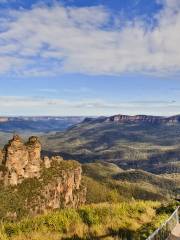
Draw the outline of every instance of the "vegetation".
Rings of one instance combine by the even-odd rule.
[[[165,173],[180,172],[180,164],[179,159],[180,149],[179,145],[180,141],[180,123],[169,124],[127,123],[101,122],[95,121],[93,122],[85,122],[77,125],[64,132],[54,134],[45,136],[42,136],[43,148],[49,151],[49,155],[52,152],[60,152],[69,158],[70,156],[74,159],[80,160],[82,163],[92,162],[96,160],[103,160],[116,163],[121,167],[126,169],[133,168],[139,168],[154,173]]]
[[[83,164],[83,185],[87,185],[87,205],[83,206],[78,209],[63,209],[34,217],[29,217],[28,208],[36,207],[36,200],[37,196],[41,198],[40,191],[43,185],[55,180],[55,178],[61,175],[62,170],[71,170],[79,166],[79,163],[72,161],[55,162],[50,169],[43,169],[40,181],[35,178],[26,180],[17,187],[0,188],[0,216],[1,220],[0,235],[0,240],[43,240],[47,239],[54,240],[80,240],[103,239],[107,240],[118,239],[125,237],[128,239],[143,240],[171,215],[176,205],[171,204],[167,205],[171,198],[175,198],[179,188],[180,180],[179,144],[180,140],[180,124],[164,125],[101,123],[95,121],[93,124],[86,122],[73,127],[66,132],[43,136],[43,148],[48,150],[49,155],[60,152],[66,158],[80,159]],[[26,198],[31,205],[26,205]],[[14,211],[18,214],[13,217]],[[8,217],[7,213],[11,213]]]
[[[116,203],[93,204],[82,207],[78,209],[66,209],[43,215],[32,218],[26,218],[18,222],[12,223],[4,223],[1,227],[1,234],[0,236],[1,240],[42,240],[49,239],[53,240],[66,239],[101,239],[101,238],[109,240],[127,236],[133,239],[145,239],[147,235],[163,222],[169,215],[169,213],[164,212],[159,202],[143,201],[132,201],[128,203]],[[170,205],[169,208],[173,211],[174,206]]]
[[[125,172],[114,164],[103,162],[91,163],[83,165],[84,174],[83,181],[87,188],[87,205],[83,206],[78,209],[63,209],[34,217],[29,217],[29,210],[36,206],[37,196],[41,197],[40,195],[42,184],[53,181],[56,177],[61,175],[62,169],[71,170],[80,165],[75,161],[61,161],[58,163],[55,161],[50,169],[44,169],[40,181],[37,178],[25,180],[16,187],[1,187],[0,196],[0,216],[1,220],[0,235],[0,240],[43,240],[48,239],[53,240],[66,239],[73,240],[108,239],[119,239],[126,236],[130,239],[144,239],[161,224],[164,220],[168,218],[175,206],[170,205],[165,207],[158,201],[147,201],[148,199],[160,200],[164,202],[168,200],[168,196],[163,196],[163,188],[161,193],[157,192],[162,185],[158,186],[157,181],[164,180],[165,184],[172,181],[170,176],[163,177],[159,175],[158,179],[151,179],[151,175],[146,179],[146,175],[136,176],[137,183],[133,182],[133,174],[127,177]],[[147,183],[149,180],[148,186],[139,186],[137,182],[142,180]],[[145,199],[146,201],[138,200],[139,199]],[[27,198],[29,205],[26,204]]]
[[[96,203],[110,201],[110,202],[127,201],[130,199],[166,201],[175,196],[176,191],[178,187],[179,182],[174,180],[174,178],[170,178],[170,176],[159,176],[152,174],[139,170],[134,170],[124,171],[113,164],[104,162],[98,162],[94,163],[82,164],[84,175],[83,180],[85,185],[87,186],[87,199],[88,203]]]
[[[58,162],[54,161],[55,162],[52,162],[51,168],[47,169],[43,168],[42,172],[41,177],[40,179],[34,178],[25,179],[22,183],[17,185],[18,186],[5,186],[1,183],[0,190],[0,219],[2,220],[6,220],[15,218],[20,219],[25,216],[27,216],[31,209],[34,209],[40,199],[43,203],[43,197],[41,194],[41,190],[43,189],[44,185],[46,185],[54,180],[58,177],[61,177],[63,170],[70,171],[75,168],[79,167],[79,163],[75,161],[62,161]]]
[[[56,161],[55,161],[51,163],[51,168],[46,169],[44,168],[42,172],[41,179],[41,180],[43,184],[47,184],[48,182],[52,181],[57,178],[57,177],[62,175],[63,171],[63,170],[70,171],[74,169],[75,169],[81,165],[76,161],[71,160],[67,161],[63,161],[63,160],[58,162]]]

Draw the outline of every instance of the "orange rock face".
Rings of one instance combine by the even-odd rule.
[[[26,179],[30,179],[34,182],[33,178],[39,182],[38,186],[38,194],[30,200],[25,201],[27,204],[26,208],[29,209],[31,214],[35,215],[38,213],[60,208],[63,207],[77,207],[82,204],[86,202],[86,189],[81,183],[82,170],[81,166],[78,162],[74,161],[65,161],[61,156],[55,156],[50,158],[46,157],[42,160],[41,157],[41,143],[37,137],[30,137],[28,141],[24,143],[22,139],[18,135],[14,135],[12,139],[4,146],[3,150],[0,150],[0,181],[6,186],[12,185],[15,186],[22,183]],[[30,197],[31,195],[31,189],[27,189],[27,191],[30,191]]]
[[[7,172],[4,178],[5,185],[16,185],[21,182],[25,178],[33,177],[37,177],[39,175],[40,169],[41,160],[40,156],[41,150],[41,145],[38,139],[39,138],[33,137],[29,138],[28,142],[24,143],[21,138],[17,135],[14,135],[13,137],[4,148],[1,152],[2,152],[1,157],[0,156],[2,164],[4,164],[7,169]]]

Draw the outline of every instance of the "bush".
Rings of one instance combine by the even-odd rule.
[[[15,223],[4,223],[1,229],[2,240],[12,239],[13,240],[39,240],[37,239],[45,240],[44,235],[50,234],[48,240],[71,239],[78,239],[80,240],[95,239],[100,236],[106,236],[110,239],[115,239],[115,237],[129,236],[130,239],[138,239],[140,235],[144,239],[155,227],[159,226],[161,222],[165,220],[169,215],[162,213],[156,215],[157,210],[161,207],[159,202],[143,201],[133,201],[129,202],[115,203],[111,204],[109,203],[93,204],[84,206],[78,209],[67,209],[56,211],[51,213],[24,219]]]

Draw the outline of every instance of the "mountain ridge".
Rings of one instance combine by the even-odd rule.
[[[180,145],[180,115],[169,117],[155,117],[155,121],[151,116],[145,117],[147,115],[138,115],[138,117],[132,118],[128,118],[123,115],[117,115],[110,117],[103,117],[92,119],[89,118],[69,128],[65,131],[52,134],[48,134],[41,137],[43,145],[43,149],[50,153],[56,152],[65,157],[69,155],[73,158],[82,162],[92,162],[97,160],[101,160],[118,164],[121,167],[125,169],[132,168],[138,168],[155,173],[180,172],[180,163],[179,159]]]
[[[135,122],[136,123],[140,122],[145,123],[154,123],[158,124],[165,123],[179,123],[180,121],[180,114],[167,117],[163,116],[146,115],[142,114],[134,115],[130,115],[119,114],[108,117],[90,118],[85,118],[83,122],[104,122],[112,122],[127,123],[131,123]]]
[[[74,125],[83,121],[84,117],[73,116],[71,117],[61,116],[63,117],[53,116],[28,116],[6,117],[0,116],[0,131],[7,133],[17,132],[22,134],[27,133],[31,133],[35,134],[51,132],[56,131],[63,131],[68,128]]]

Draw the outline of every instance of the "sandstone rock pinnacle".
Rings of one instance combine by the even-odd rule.
[[[25,178],[34,177],[39,177],[41,158],[40,159],[41,149],[41,145],[37,137],[30,137],[27,143],[24,143],[20,136],[16,135],[13,136],[13,137],[4,148],[1,152],[0,157],[1,163],[7,168],[7,172],[4,178],[5,185],[15,185],[19,183]]]
[[[0,182],[6,186],[14,186],[17,192],[21,190],[21,183],[26,179],[28,179],[28,184],[36,182],[36,184],[28,185],[26,190],[27,196],[22,204],[24,209],[29,211],[30,214],[35,215],[38,213],[64,207],[77,207],[86,202],[86,188],[82,185],[81,180],[82,169],[80,164],[75,161],[65,161],[61,156],[45,157],[42,161],[41,156],[41,144],[38,138],[34,136],[30,137],[27,142],[24,143],[20,136],[14,135],[12,139],[4,146],[3,150],[0,150]],[[31,186],[36,194],[33,198]],[[9,216],[14,215],[13,211]]]

